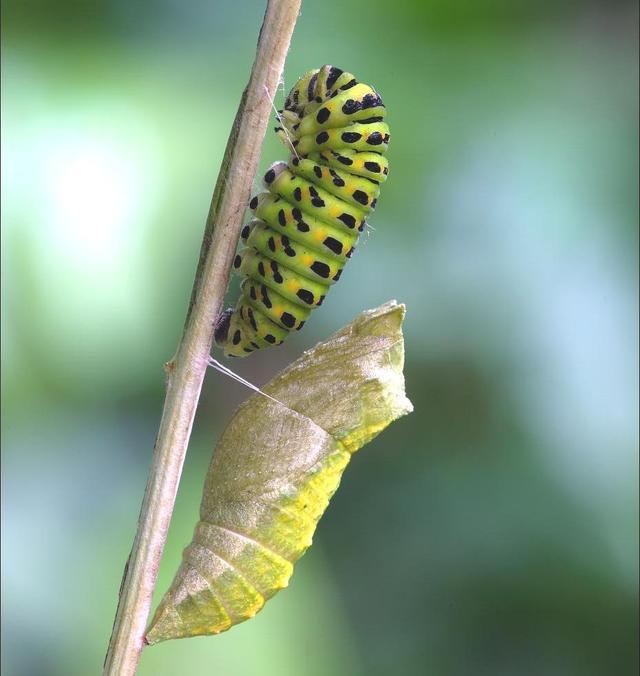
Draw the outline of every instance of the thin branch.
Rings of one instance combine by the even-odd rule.
[[[220,313],[245,210],[260,156],[261,147],[271,112],[271,100],[275,95],[302,0],[269,0],[258,40],[257,52],[249,82],[243,94],[227,146],[207,219],[198,267],[183,335],[174,358],[166,364],[167,376],[166,397],[135,538],[124,573],[116,615],[103,672],[105,676],[132,676],[136,671],[144,641],[144,636],[161,556],[168,530],[180,476],[212,343],[214,323]]]

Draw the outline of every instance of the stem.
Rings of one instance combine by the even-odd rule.
[[[302,0],[268,0],[249,83],[244,91],[229,139],[208,214],[197,272],[183,334],[174,358],[166,364],[167,378],[165,402],[133,546],[125,568],[115,620],[104,666],[103,676],[132,676],[136,671],[144,641],[144,636],[160,561],[171,517],[180,476],[212,344],[214,323],[220,313],[249,195],[259,160],[261,147],[271,112],[271,101],[275,95]]]

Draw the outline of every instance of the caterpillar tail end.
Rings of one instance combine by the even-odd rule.
[[[288,334],[288,330],[273,323],[252,307],[246,304],[242,296],[236,307],[227,309],[219,316],[214,328],[214,339],[217,346],[222,349],[226,357],[244,357],[261,348],[281,344]]]
[[[233,344],[229,337],[235,333],[231,329],[235,311],[234,307],[229,307],[220,314],[215,324],[214,331],[214,341],[216,345],[224,351],[225,356],[245,356],[249,353],[244,353],[241,346]]]

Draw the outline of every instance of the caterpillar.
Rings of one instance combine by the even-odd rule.
[[[215,341],[227,356],[243,357],[258,349],[282,343],[291,330],[300,330],[314,308],[321,306],[331,286],[339,279],[346,261],[353,255],[359,235],[364,230],[367,216],[376,208],[380,185],[388,176],[388,162],[385,156],[390,137],[389,128],[385,121],[386,109],[379,94],[371,86],[358,82],[353,75],[331,65],[326,65],[302,75],[286,98],[283,110],[278,111],[277,135],[291,151],[289,162],[273,162],[263,177],[267,191],[252,197],[249,206],[255,217],[242,228],[241,239],[244,245],[234,260],[234,270],[243,277],[240,297],[235,307],[224,311],[216,324]]]
[[[192,540],[186,549],[172,583],[159,605],[146,634],[147,644],[189,636],[217,634],[256,615],[271,597],[288,585],[297,561],[311,544],[316,528],[353,454],[396,420],[414,408],[405,393],[404,374],[403,305],[392,301],[360,314],[354,321],[304,354],[239,407],[216,446],[206,478],[199,515]]]

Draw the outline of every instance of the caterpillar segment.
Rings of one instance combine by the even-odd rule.
[[[255,217],[242,229],[242,247],[234,261],[234,271],[244,278],[238,303],[223,313],[216,325],[215,340],[227,356],[243,357],[261,348],[281,344],[291,330],[301,330],[313,309],[322,305],[329,289],[339,278],[347,261],[354,253],[358,238],[377,203],[380,185],[388,176],[388,162],[385,156],[390,137],[385,107],[380,96],[371,86],[357,81],[353,75],[330,65],[306,73],[294,86],[278,114],[277,134],[291,153],[288,162],[278,161],[270,166],[263,178],[265,191],[253,197],[249,206]]]

